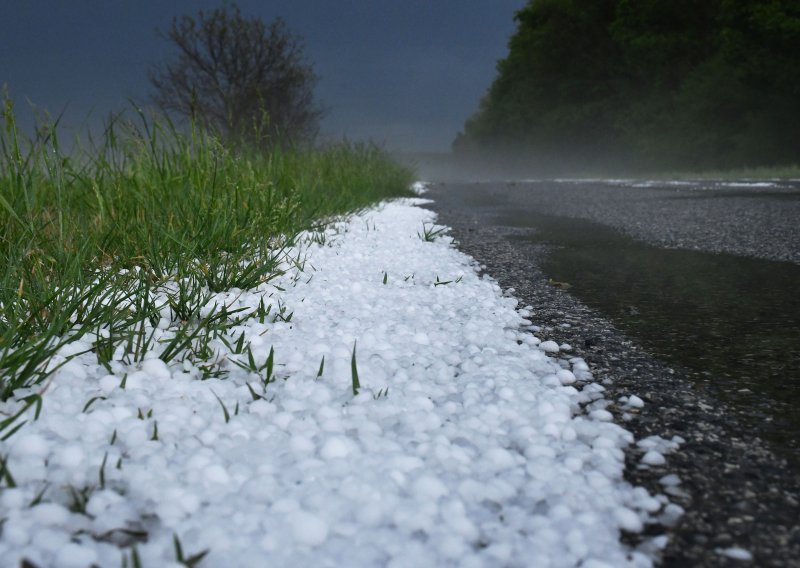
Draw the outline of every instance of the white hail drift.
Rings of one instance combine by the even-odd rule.
[[[517,310],[517,299],[504,295],[492,279],[479,276],[474,261],[454,248],[449,237],[423,238],[436,217],[416,199],[386,203],[328,228],[324,241],[308,238],[291,253],[300,260],[282,276],[254,290],[218,293],[211,302],[255,310],[260,302],[285,308],[290,321],[247,319],[227,337],[230,346],[243,334],[257,364],[263,367],[272,350],[275,380],[263,390],[256,376],[231,362],[245,358],[217,339],[213,363],[228,375],[199,381],[201,362],[161,362],[157,343],[144,363],[113,362],[110,374],[90,352],[76,356],[52,375],[40,416],[0,445],[17,488],[0,488],[0,566],[16,566],[23,557],[37,565],[62,567],[117,566],[131,558],[133,542],[143,566],[176,566],[175,538],[185,557],[208,550],[200,566],[577,566],[650,566],[652,559],[620,544],[620,531],[641,531],[644,522],[667,502],[623,481],[624,448],[634,440],[599,403],[581,413],[581,404],[602,401],[602,386],[592,384],[587,364],[531,334],[530,309]],[[88,338],[66,346],[62,358],[91,348]],[[352,364],[356,365],[361,389],[354,397]],[[168,337],[174,331],[162,321],[156,337]]]

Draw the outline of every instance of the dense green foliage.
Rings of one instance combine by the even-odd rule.
[[[413,173],[390,160],[384,152],[373,147],[344,144],[313,151],[273,151],[265,153],[239,146],[232,151],[216,137],[199,131],[183,134],[169,123],[149,118],[139,111],[112,119],[98,142],[66,154],[61,148],[55,124],[41,124],[35,139],[25,139],[17,127],[12,102],[6,98],[0,124],[0,399],[6,399],[14,388],[39,382],[48,374],[44,366],[60,345],[90,332],[134,337],[142,318],[158,318],[159,306],[149,306],[154,291],[168,285],[175,289],[168,303],[176,322],[197,319],[204,295],[222,290],[255,288],[276,275],[281,255],[301,231],[318,227],[324,218],[346,213],[391,196],[408,195]],[[209,321],[187,323],[208,328]],[[103,345],[94,344],[101,361]]]
[[[800,162],[800,3],[795,0],[532,0],[516,14],[517,30],[509,42],[509,55],[498,63],[498,76],[453,146],[460,155],[490,154],[523,157],[531,166],[592,169],[665,168],[723,168]]]

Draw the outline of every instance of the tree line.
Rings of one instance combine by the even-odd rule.
[[[498,62],[496,79],[452,145],[457,156],[512,156],[534,167],[556,169],[719,168],[800,163],[800,3],[796,0],[532,0],[514,16],[518,27],[509,42],[508,56]]]

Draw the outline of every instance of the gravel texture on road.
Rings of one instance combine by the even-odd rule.
[[[488,198],[505,207],[535,207],[540,213],[592,220],[616,228],[635,238],[657,246],[728,253],[751,257],[800,263],[800,182],[773,182],[765,184],[741,184],[717,182],[630,182],[543,181],[482,184]]]
[[[716,398],[704,385],[691,381],[685,369],[667,367],[634,343],[608,321],[563,290],[553,286],[538,265],[550,247],[506,238],[514,230],[491,224],[460,198],[458,184],[432,185],[428,196],[435,201],[429,206],[439,214],[439,222],[451,227],[459,249],[473,256],[504,289],[513,288],[515,297],[534,308],[531,318],[540,327],[539,338],[573,345],[573,353],[587,360],[596,379],[606,387],[608,401],[635,394],[644,400],[645,406],[629,420],[623,420],[624,409],[613,405],[607,409],[639,440],[653,435],[668,439],[678,435],[685,440],[678,451],[669,455],[665,466],[641,466],[642,450],[633,445],[628,449],[626,478],[633,484],[646,487],[652,494],[666,494],[686,511],[673,525],[650,525],[642,535],[623,535],[633,546],[652,535],[667,534],[670,538],[660,557],[664,566],[797,566],[800,558],[800,474],[770,450],[767,444],[737,418],[737,410]],[[637,216],[642,222],[637,230],[662,244],[669,242],[670,210],[669,200],[660,213],[635,213],[636,206],[644,210],[663,199],[663,193],[647,189],[641,198],[648,203],[616,204],[582,199],[584,194],[562,183],[556,188],[543,186],[536,194],[541,209],[562,215],[570,214],[610,223]],[[758,252],[762,256],[797,260],[798,252],[775,247],[772,251]],[[714,236],[693,232],[694,245],[707,250],[716,250],[709,241]],[[724,552],[740,548],[752,553],[752,560],[736,560]],[[491,192],[491,199],[510,200],[503,184]],[[711,202],[711,214],[725,218],[725,206]],[[681,482],[678,486],[663,483],[667,474],[676,474]],[[780,209],[761,208],[754,214],[783,215]],[[673,244],[686,243],[688,237],[674,237]],[[796,229],[776,228],[790,231],[788,238],[797,238]],[[598,186],[598,192],[609,194],[611,190]],[[713,226],[717,218],[705,222]]]

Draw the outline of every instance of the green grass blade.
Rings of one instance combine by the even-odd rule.
[[[356,341],[354,344],[351,360],[351,370],[352,390],[354,396],[358,395],[359,391],[361,387],[358,373],[356,357]]]

